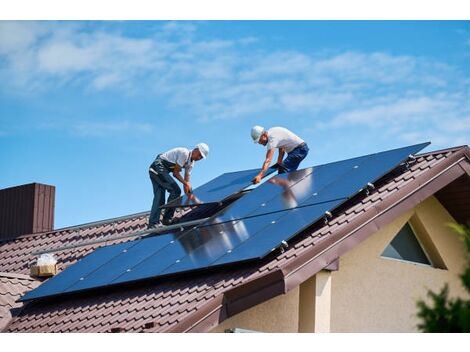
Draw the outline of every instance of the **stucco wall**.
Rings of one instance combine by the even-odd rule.
[[[453,222],[452,218],[435,197],[431,197],[370,237],[341,258],[339,271],[332,273],[331,328],[331,332],[416,332],[416,299],[425,297],[427,287],[437,292],[445,282],[449,283],[451,294],[465,296],[465,292],[457,275],[463,271],[464,246],[452,230],[446,227],[446,223]],[[381,253],[402,227],[410,218],[418,222],[427,234],[422,240],[427,241],[431,240],[447,270],[382,258]]]
[[[263,303],[253,307],[226,320],[211,331],[214,332],[224,332],[225,329],[234,328],[239,328],[265,332],[298,332],[299,289],[299,287],[285,294],[273,298]]]

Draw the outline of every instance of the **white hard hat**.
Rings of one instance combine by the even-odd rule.
[[[258,143],[261,136],[264,131],[264,128],[260,126],[253,126],[251,130],[251,136],[254,142],[254,143]]]
[[[196,147],[200,152],[203,158],[206,158],[209,152],[209,146],[205,143],[200,143],[196,145]]]

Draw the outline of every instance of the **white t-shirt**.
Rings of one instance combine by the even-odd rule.
[[[277,148],[285,148],[286,153],[289,153],[298,146],[305,141],[292,132],[285,128],[281,127],[274,127],[267,130],[268,136],[268,140],[267,147],[268,149]]]
[[[194,161],[191,161],[191,152],[189,149],[182,147],[178,147],[161,154],[160,158],[164,160],[174,164],[178,164],[181,168],[185,168],[186,172],[190,173],[193,167]]]

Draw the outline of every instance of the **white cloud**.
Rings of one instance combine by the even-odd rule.
[[[66,42],[58,42],[46,46],[39,51],[37,56],[38,70],[51,74],[59,74],[63,73],[72,74],[79,71],[92,70],[98,59],[101,59],[100,54],[94,47],[80,48]]]
[[[315,92],[295,94],[285,94],[280,97],[283,106],[290,111],[303,111],[307,110],[312,111],[319,111],[321,110],[326,111],[330,110],[335,111],[345,106],[345,104],[350,103],[353,99],[353,94],[349,93],[325,93],[321,92]]]
[[[400,99],[386,104],[379,104],[361,109],[351,110],[340,114],[333,119],[332,125],[337,126],[342,126],[346,124],[359,124],[378,125],[404,123],[417,117],[422,118],[424,115],[429,114],[438,109],[446,108],[449,104],[445,101],[437,100],[427,97],[417,97],[413,98]]]
[[[48,28],[33,22],[0,21],[0,55],[11,55],[28,49],[40,38],[48,33]]]
[[[112,86],[119,82],[121,82],[123,78],[117,73],[105,73],[96,77],[93,81],[93,87],[99,90],[102,89]]]

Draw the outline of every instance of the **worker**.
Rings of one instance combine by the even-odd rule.
[[[278,156],[277,163],[271,167],[277,168],[279,173],[283,173],[293,171],[297,169],[301,161],[307,156],[309,149],[304,140],[299,137],[288,129],[281,127],[273,127],[267,130],[260,126],[254,126],[251,130],[251,136],[254,142],[267,146],[267,153],[261,170],[258,174],[252,181],[255,185],[260,182],[271,162],[276,148],[278,149]],[[287,157],[283,160],[285,153],[287,153]]]
[[[182,147],[175,148],[158,155],[155,160],[150,166],[149,173],[153,188],[154,197],[150,214],[148,226],[149,229],[171,224],[175,209],[173,208],[167,208],[164,213],[160,223],[160,216],[162,211],[161,207],[165,204],[165,191],[169,192],[168,202],[172,201],[180,196],[181,191],[178,185],[170,175],[170,171],[178,181],[182,183],[185,194],[189,197],[192,193],[190,181],[190,177],[194,162],[206,158],[209,152],[209,148],[207,144],[203,143],[198,143],[193,150]],[[183,178],[180,173],[183,168],[185,170]]]

